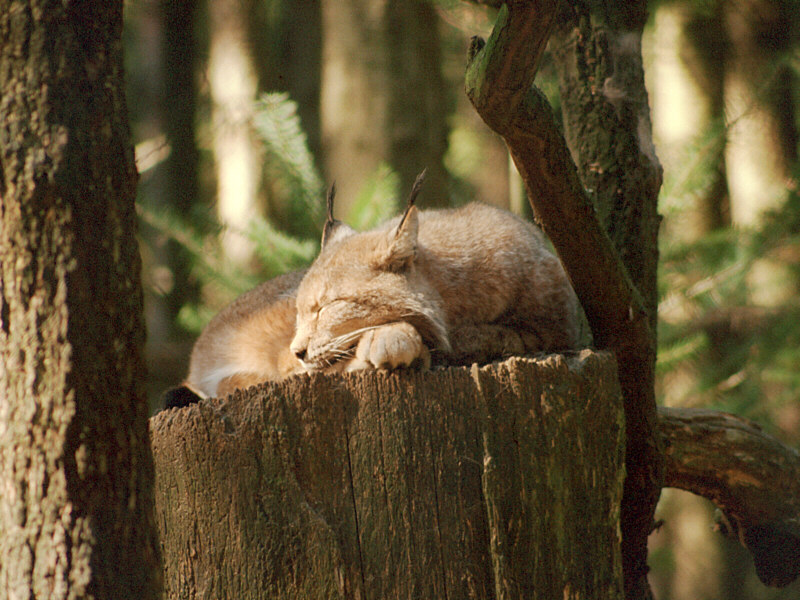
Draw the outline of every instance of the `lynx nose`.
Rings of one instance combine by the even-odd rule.
[[[290,351],[296,356],[298,360],[303,361],[307,358],[308,343],[308,339],[304,336],[299,335],[295,335],[295,336],[290,345]]]

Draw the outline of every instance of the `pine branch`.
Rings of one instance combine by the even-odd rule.
[[[267,162],[274,167],[273,176],[279,179],[286,186],[294,209],[293,220],[303,224],[302,229],[310,231],[319,230],[323,219],[321,199],[324,195],[324,186],[318,172],[307,143],[307,138],[297,113],[297,104],[285,93],[263,94],[257,103],[254,119],[254,125],[263,142]]]

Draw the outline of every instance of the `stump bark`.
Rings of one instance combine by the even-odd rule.
[[[624,474],[624,419],[614,360],[609,354],[584,351],[579,355],[510,360],[483,367],[441,369],[430,372],[368,373],[302,376],[161,413],[150,419],[156,470],[156,508],[165,565],[167,598],[509,598],[622,599],[619,511]]]

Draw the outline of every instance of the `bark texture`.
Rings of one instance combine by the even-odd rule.
[[[800,453],[764,432],[758,425],[737,416],[704,409],[679,409],[660,407],[659,412],[659,429],[666,446],[665,485],[683,489],[710,499],[721,511],[719,518],[721,531],[739,540],[753,555],[757,573],[763,584],[774,586],[785,586],[800,576]]]
[[[490,40],[474,43],[466,76],[467,93],[480,116],[504,138],[526,186],[534,214],[552,240],[584,308],[597,346],[615,353],[625,406],[627,438],[626,465],[628,473],[622,509],[623,561],[628,599],[650,596],[646,578],[647,541],[662,483],[663,459],[657,434],[654,387],[656,300],[657,228],[656,200],[662,174],[650,140],[650,124],[641,62],[640,39],[645,16],[644,3],[573,3],[560,15],[554,35],[555,59],[561,82],[565,124],[571,157],[545,100],[532,86],[539,59],[556,21],[558,1],[509,2],[500,12]]]
[[[614,287],[610,294],[635,298],[628,306],[614,302],[610,308],[614,317],[591,327],[598,347],[614,349],[620,368],[620,383],[625,401],[627,439],[626,454],[627,475],[622,510],[623,552],[627,598],[645,598],[651,595],[647,581],[647,542],[662,484],[664,459],[656,431],[655,372],[656,353],[658,234],[657,198],[663,175],[652,142],[650,116],[642,62],[641,39],[647,13],[645,0],[630,2],[577,2],[571,9],[572,14],[561,19],[553,37],[554,56],[559,76],[566,138],[583,184],[594,200],[594,207],[633,285]],[[608,290],[598,298],[605,303]]]
[[[515,359],[489,366],[417,372],[300,377],[161,413],[150,420],[157,473],[157,517],[162,537],[168,598],[622,598],[618,519],[623,476],[623,421],[613,357],[586,351],[575,357],[550,356],[541,360]]]
[[[123,2],[89,1],[78,3],[0,0],[0,297],[0,562],[0,598],[157,598],[160,593],[160,562],[153,513],[153,467],[147,433],[147,406],[144,391],[142,298],[133,201],[136,178],[123,92],[121,35]]]

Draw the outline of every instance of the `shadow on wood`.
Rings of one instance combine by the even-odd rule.
[[[301,376],[158,414],[150,422],[156,468],[157,519],[161,535],[168,598],[428,598],[583,598],[597,600],[623,597],[619,545],[619,508],[623,485],[624,421],[615,365],[610,355],[588,351],[569,357],[554,355],[538,359],[514,359],[488,366],[417,372]]]

